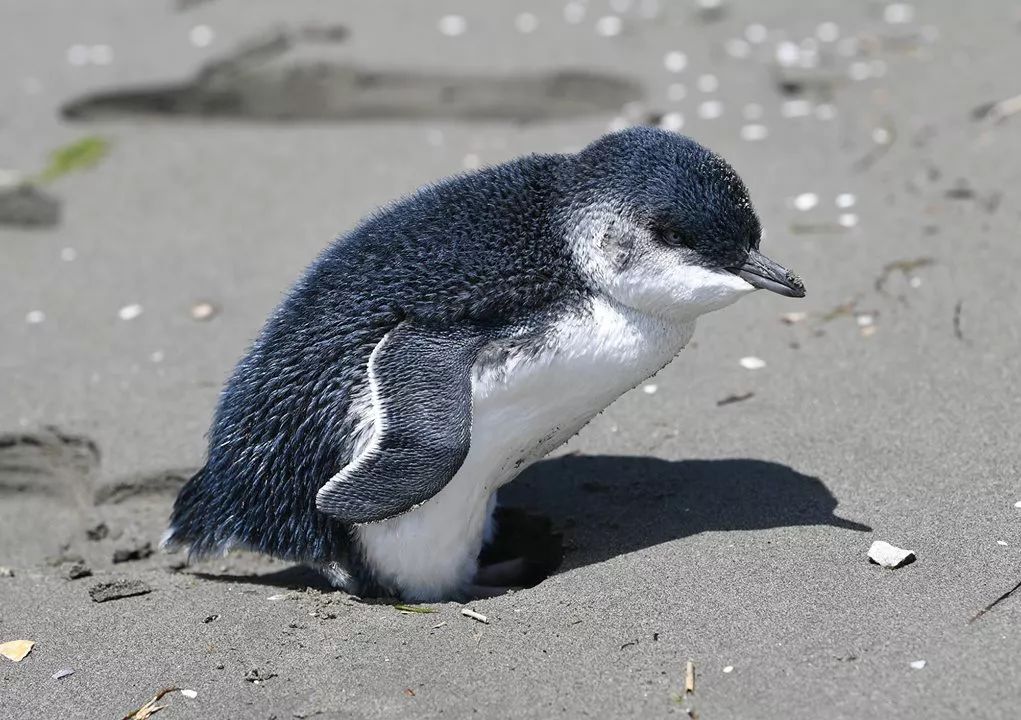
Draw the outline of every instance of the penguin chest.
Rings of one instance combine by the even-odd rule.
[[[538,459],[570,438],[590,420],[620,396],[665,366],[690,339],[695,323],[676,323],[654,318],[603,300],[595,300],[585,312],[567,313],[556,321],[538,338],[518,348],[507,351],[499,364],[479,363],[473,377],[473,414],[470,451],[456,479],[471,479],[490,492],[511,479],[527,464]]]

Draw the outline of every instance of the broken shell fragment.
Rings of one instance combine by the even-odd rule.
[[[878,564],[884,567],[894,569],[902,567],[915,561],[916,557],[914,551],[902,549],[883,541],[874,541],[868,551],[868,557],[871,562]]]

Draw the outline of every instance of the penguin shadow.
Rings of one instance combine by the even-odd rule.
[[[872,531],[869,526],[835,515],[837,500],[820,479],[798,472],[783,464],[749,459],[667,461],[650,457],[566,455],[536,463],[500,492],[496,536],[480,555],[480,566],[521,558],[526,561],[523,576],[514,584],[531,588],[557,572],[582,567],[645,548],[708,531],[754,530],[781,527],[820,525],[862,532]],[[191,571],[191,576],[214,581],[298,589],[334,590],[320,574],[306,567],[294,566],[271,572],[245,575]]]
[[[837,500],[821,480],[778,463],[746,459],[668,461],[649,457],[566,455],[535,464],[499,493],[501,506],[522,509],[547,517],[552,530],[544,535],[535,525],[525,533],[500,525],[500,532],[527,536],[525,557],[537,558],[536,567],[545,566],[547,575],[596,563],[624,554],[708,531],[756,530],[783,527],[819,525],[863,532],[871,531],[871,527],[836,515]],[[561,561],[556,561],[562,537]]]

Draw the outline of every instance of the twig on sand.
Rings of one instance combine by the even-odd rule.
[[[427,606],[401,604],[392,605],[396,611],[403,613],[411,613],[428,614],[437,612],[435,609]]]
[[[487,616],[474,611],[466,607],[461,609],[461,614],[465,616],[473,619],[484,624],[489,624],[489,620]]]
[[[754,397],[754,392],[748,392],[740,394],[732,394],[717,401],[716,405],[719,407],[725,406],[731,404],[742,402]]]
[[[959,300],[955,305],[953,317],[953,328],[955,337],[959,340],[963,341],[964,339],[961,323],[961,319],[963,303],[963,300]]]
[[[996,606],[1009,598],[1017,591],[1021,588],[1021,580],[1015,586],[984,607],[969,620],[969,624],[977,620]]]
[[[693,694],[695,690],[695,672],[693,660],[688,660],[686,664],[685,677],[685,686],[684,690],[685,694]]]
[[[885,286],[891,274],[898,271],[902,273],[904,276],[908,276],[912,271],[935,264],[935,259],[931,257],[919,257],[919,258],[899,260],[891,262],[885,265],[874,283],[875,290],[885,294]]]
[[[975,108],[972,113],[974,119],[979,120],[988,119],[994,123],[998,123],[1015,114],[1021,111],[1021,94],[998,101],[983,104]]]
[[[181,691],[181,688],[175,687],[168,687],[162,689],[150,700],[134,711],[126,715],[122,720],[146,720],[167,706],[156,704],[165,696],[171,693]]]

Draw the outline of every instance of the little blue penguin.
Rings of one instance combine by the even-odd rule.
[[[508,566],[495,573],[477,563],[484,544],[492,538],[496,492],[529,465],[569,439],[610,403],[663,368],[690,341],[698,316],[727,306],[760,287],[792,298],[805,296],[801,279],[759,252],[761,228],[744,183],[726,161],[686,136],[650,128],[632,128],[602,137],[575,154],[533,155],[437,182],[377,212],[326,248],[287,294],[223,388],[211,427],[206,465],[179,491],[164,547],[189,547],[193,557],[243,548],[314,566],[335,586],[355,594],[427,601],[481,597],[513,583]]]

